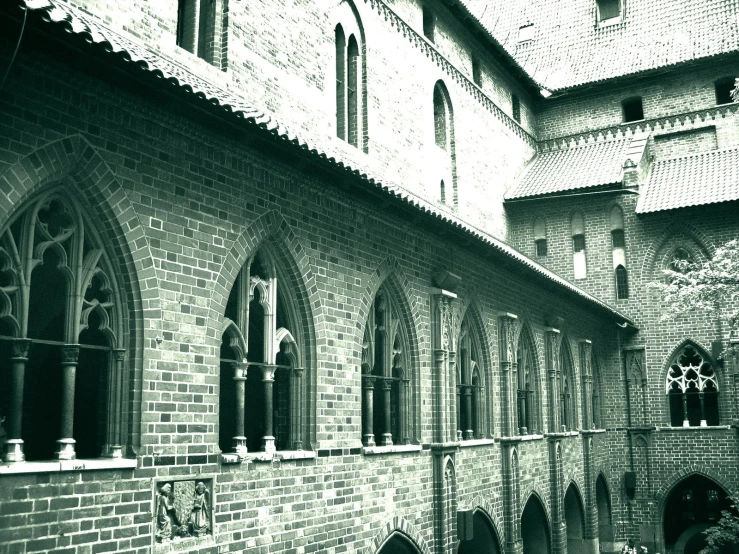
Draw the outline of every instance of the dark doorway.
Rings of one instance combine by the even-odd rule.
[[[664,538],[667,551],[677,554],[697,554],[707,545],[702,531],[716,524],[720,518],[722,510],[732,510],[732,503],[725,490],[711,479],[698,475],[693,475],[681,481],[674,487],[665,504],[664,517]],[[719,554],[732,554],[736,551],[731,546],[720,549]]]
[[[377,554],[419,554],[418,550],[411,541],[399,533],[394,533],[385,543]]]
[[[521,533],[523,544],[523,554],[548,554],[551,552],[550,547],[550,530],[545,511],[539,498],[534,495],[532,495],[527,502],[521,518]]]
[[[614,539],[611,509],[610,496],[605,480],[602,474],[596,479],[596,499],[598,514],[598,534],[601,545],[605,546],[605,543],[613,543]]]
[[[567,533],[568,554],[584,554],[584,515],[581,497],[574,485],[570,485],[566,493],[564,502]]]
[[[501,550],[497,535],[489,519],[485,513],[478,509],[473,513],[473,539],[461,542],[458,549],[458,554],[500,554]]]

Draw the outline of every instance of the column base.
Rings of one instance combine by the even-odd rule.
[[[294,441],[292,447],[292,449],[296,451],[300,451],[303,450],[303,442],[301,441]]]
[[[366,447],[372,447],[376,446],[375,440],[374,438],[374,434],[365,434],[364,436],[363,445]]]
[[[121,459],[124,457],[123,452],[123,446],[119,445],[109,445],[105,450],[106,454],[105,453],[104,457],[114,459]]]
[[[381,446],[391,446],[393,445],[392,434],[390,433],[383,433],[382,435]]]
[[[505,547],[505,554],[523,554],[523,545],[522,541],[517,541],[515,542],[507,543]]]
[[[584,539],[582,545],[583,543],[583,551],[582,549],[583,554],[598,554],[601,552],[600,549],[599,538],[593,539]]]
[[[54,456],[54,459],[61,460],[72,460],[76,459],[76,455],[75,448],[76,440],[69,438],[71,439],[61,439],[57,440],[57,451]]]
[[[474,434],[472,430],[466,430],[464,434],[464,440],[471,440],[474,438]]]
[[[239,456],[240,459],[244,459],[248,451],[246,444],[246,440],[247,440],[245,436],[236,436],[232,438],[232,451]]]
[[[24,441],[21,439],[7,439],[5,442],[4,454],[3,458],[6,463],[19,463],[25,461],[24,448]]]
[[[262,438],[262,442],[263,440],[262,451],[268,454],[273,454],[276,452],[275,441],[275,437],[271,436],[266,436]]]

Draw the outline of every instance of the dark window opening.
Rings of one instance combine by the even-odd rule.
[[[619,265],[615,270],[616,280],[617,295],[617,299],[625,299],[629,298],[629,290],[627,270],[623,266]]]
[[[358,91],[358,67],[359,53],[357,41],[353,35],[349,39],[348,47],[347,88],[347,124],[348,142],[353,146],[358,147],[358,102],[359,98]]]
[[[611,231],[612,239],[612,244],[613,248],[625,248],[625,235],[623,229],[615,229]]]
[[[620,0],[597,0],[597,4],[599,20],[602,21],[614,18],[619,16],[621,12]]]
[[[473,81],[478,87],[482,88],[482,76],[481,72],[480,63],[478,59],[473,56],[472,61],[472,71]]]
[[[572,236],[573,242],[573,248],[574,252],[580,252],[585,250],[585,236],[586,235],[582,234]]]
[[[443,180],[441,180],[440,187],[440,195],[441,201],[442,203],[446,203],[446,197],[445,184]]]
[[[437,86],[434,90],[433,100],[434,108],[434,119],[435,141],[436,145],[443,149],[447,149],[447,116],[445,102],[441,89]]]
[[[536,249],[536,256],[541,257],[547,256],[548,250],[547,239],[546,238],[542,239],[538,239],[535,241]]]
[[[434,16],[428,8],[424,7],[422,8],[423,14],[423,34],[430,42],[434,43],[435,33],[435,25]]]
[[[518,97],[514,94],[512,97],[512,116],[515,121],[519,123],[521,122],[521,114],[520,101]]]
[[[217,27],[217,9],[216,0],[179,0],[178,5],[177,36],[177,45],[211,64],[215,65],[219,54],[218,50],[222,48]]]
[[[732,103],[733,102],[732,93],[736,85],[736,81],[734,77],[728,77],[717,80],[714,84],[715,88],[716,105]]]
[[[342,28],[339,24],[335,30],[336,80],[336,119],[337,137],[344,140],[346,136],[346,77],[345,73],[346,43],[345,36]]]
[[[644,120],[643,104],[641,96],[622,100],[623,122],[629,122]]]

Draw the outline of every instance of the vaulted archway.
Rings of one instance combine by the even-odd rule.
[[[473,512],[473,539],[460,542],[457,552],[459,554],[500,554],[502,551],[499,539],[491,520],[485,512],[478,508]]]
[[[544,507],[541,501],[537,495],[532,494],[529,498],[524,508],[521,518],[521,534],[523,546],[523,554],[550,554],[551,550],[550,527]]]

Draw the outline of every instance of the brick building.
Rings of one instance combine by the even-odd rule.
[[[668,324],[660,320],[660,299],[646,286],[677,258],[704,259],[737,234],[739,123],[727,93],[739,71],[739,9],[733,1],[578,0],[516,2],[385,0],[328,1],[144,0],[12,0],[0,6],[0,49],[6,78],[0,86],[0,412],[0,552],[147,552],[578,553],[615,552],[630,538],[661,554],[698,552],[702,532],[737,495],[737,364],[719,358],[731,330],[699,313]]]

